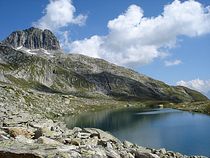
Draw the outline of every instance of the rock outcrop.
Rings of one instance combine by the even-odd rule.
[[[31,28],[21,31],[16,31],[9,35],[2,43],[13,47],[13,48],[24,47],[30,49],[38,49],[42,48],[48,50],[59,50],[60,48],[59,42],[53,33],[49,30],[42,30],[37,28],[31,27]]]

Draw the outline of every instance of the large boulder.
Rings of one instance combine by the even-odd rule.
[[[43,137],[41,137],[37,139],[37,143],[49,145],[61,145],[61,143],[55,140],[42,136]]]
[[[121,141],[117,139],[117,138],[110,134],[106,132],[99,129],[93,128],[84,128],[84,131],[91,133],[91,136],[98,136],[99,139],[106,142],[110,141],[113,142],[117,142],[115,143],[119,142],[118,143]]]
[[[3,128],[11,137],[16,138],[16,137],[21,135],[26,137],[27,138],[33,138],[34,134],[32,131],[26,128],[18,127],[6,127],[4,128]]]

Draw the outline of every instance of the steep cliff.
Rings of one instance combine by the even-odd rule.
[[[38,49],[42,48],[48,50],[59,50],[60,48],[59,42],[58,41],[54,34],[49,30],[42,30],[37,28],[31,27],[31,28],[24,30],[20,31],[16,31],[10,34],[2,43],[12,47],[14,48],[23,47],[30,49]]]

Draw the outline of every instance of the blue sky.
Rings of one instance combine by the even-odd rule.
[[[196,89],[204,93],[210,92],[210,74],[209,70],[210,64],[210,14],[207,6],[210,6],[210,0],[205,0],[193,1],[180,1],[176,3],[172,0],[112,0],[72,0],[60,0],[61,3],[54,3],[57,1],[41,0],[1,0],[0,5],[1,31],[0,40],[6,38],[12,31],[25,29],[34,25],[38,27],[51,29],[60,39],[65,50],[72,53],[78,52],[84,54],[95,57],[99,57],[123,66],[131,67],[139,72],[172,85],[180,84],[192,88]],[[138,21],[138,15],[142,22],[144,17],[149,23],[148,27],[139,26],[139,36],[134,36],[132,30],[128,27],[133,27],[126,21]],[[180,21],[176,22],[170,20],[176,16],[173,9],[174,8],[183,15],[188,12],[187,7],[191,7],[193,11],[191,16],[198,17],[190,21],[180,17]],[[57,9],[57,6],[63,7],[65,4],[64,9],[68,13],[61,17],[58,16],[64,13],[58,14],[57,22],[50,19],[50,9]],[[164,33],[164,25],[156,25],[157,21],[167,24],[171,24],[172,28],[166,27]],[[154,29],[151,33],[142,37],[139,37],[150,29]],[[128,34],[131,34],[131,38],[127,39],[126,35],[123,35],[123,31],[128,31]],[[157,36],[162,36],[170,41],[163,40]],[[164,7],[168,5],[168,10],[164,12]],[[202,14],[199,9],[200,9],[205,10]],[[157,16],[162,16],[166,14],[158,20]],[[123,45],[130,47],[130,49],[123,51],[128,48]],[[143,45],[144,42],[151,43]],[[175,36],[168,36],[173,33]],[[203,20],[203,15],[207,17]],[[123,15],[123,19],[118,17]],[[119,41],[116,45],[115,40]],[[175,30],[178,33],[174,34]],[[122,50],[122,53],[117,52]],[[150,28],[152,24],[154,27]],[[178,31],[183,29],[185,31]],[[168,46],[169,43],[173,43]],[[202,6],[196,5],[201,4]],[[139,39],[140,43],[137,42]],[[84,51],[91,50],[88,52]]]

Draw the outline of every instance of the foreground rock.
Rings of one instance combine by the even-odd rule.
[[[179,153],[168,151],[164,149],[155,150],[138,146],[128,141],[122,142],[110,134],[99,129],[91,128],[85,128],[83,129],[76,127],[72,129],[67,129],[63,123],[50,120],[42,117],[38,115],[30,115],[25,111],[17,111],[18,115],[24,116],[21,121],[17,117],[17,116],[7,109],[7,112],[1,112],[0,118],[2,122],[0,129],[0,158],[81,158],[148,158],[188,158],[190,156],[185,156]],[[206,158],[204,157],[198,156],[195,158]],[[5,115],[1,114],[4,113]]]

